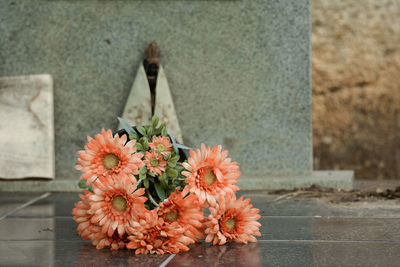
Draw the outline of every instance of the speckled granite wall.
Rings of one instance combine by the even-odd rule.
[[[264,175],[271,176],[310,174],[312,169],[310,63],[310,13],[309,0],[176,1],[123,1],[1,0],[0,19],[0,76],[48,73],[54,77],[56,149],[56,174],[58,178],[76,179],[80,173],[73,170],[77,150],[83,147],[86,135],[95,135],[102,127],[115,129],[118,124],[116,117],[121,114],[138,66],[141,62],[144,49],[150,41],[157,40],[162,50],[162,62],[168,78],[186,145],[199,146],[202,141],[208,145],[223,144],[234,160],[238,161],[244,176]]]

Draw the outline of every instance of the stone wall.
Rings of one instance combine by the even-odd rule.
[[[0,76],[6,76],[44,73],[52,74],[54,80],[56,163],[56,178],[77,179],[80,173],[73,170],[77,156],[76,151],[83,148],[87,136],[97,134],[102,127],[116,129],[118,122],[116,117],[121,115],[137,69],[143,58],[143,51],[150,42],[157,41],[162,51],[161,61],[168,79],[186,146],[199,147],[202,142],[209,146],[220,144],[230,151],[230,156],[239,163],[244,176],[273,176],[310,175],[312,170],[310,61],[310,9],[309,0],[176,1],[91,1],[4,0],[0,12]]]
[[[400,0],[371,0],[365,1],[351,0],[312,0],[312,64],[314,159],[315,169],[354,169],[357,178],[379,179],[384,178],[400,178]]]

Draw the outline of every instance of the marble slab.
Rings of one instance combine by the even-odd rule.
[[[143,65],[140,63],[137,74],[122,115],[122,118],[131,125],[143,125],[150,124],[152,119],[150,87],[147,78]],[[155,110],[154,112],[160,119],[160,121],[167,124],[167,131],[171,134],[182,144],[183,142],[182,135],[172,97],[169,87],[165,72],[164,71],[162,65],[159,65],[159,71],[157,79],[156,90]],[[118,129],[122,129],[123,127],[120,123]]]
[[[179,123],[174,104],[165,73],[161,64],[159,67],[159,71],[157,79],[156,92],[155,114],[159,117],[161,121],[167,124],[167,129],[168,133],[172,134],[182,145],[183,141],[182,133],[180,128]]]
[[[53,81],[51,76],[47,74],[37,75],[6,77],[0,78],[0,178],[5,179],[17,179],[33,177],[54,179],[55,175],[54,138],[53,92]]]
[[[127,100],[123,113],[121,117],[130,125],[145,125],[150,124],[152,119],[151,100],[151,96],[150,89],[147,78],[144,68],[142,64],[140,64],[130,93]],[[118,129],[123,129],[122,124],[119,124]]]

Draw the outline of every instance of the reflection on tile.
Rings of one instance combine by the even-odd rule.
[[[313,266],[313,246],[311,242],[292,242],[290,241],[276,242],[263,241],[258,243],[258,246],[261,247],[261,258],[262,266],[296,266],[294,267],[303,266]]]
[[[0,217],[19,207],[29,201],[42,195],[41,193],[15,193],[1,192],[0,195]]]
[[[238,197],[243,195],[246,198],[250,198],[254,207],[260,209],[260,215],[265,216],[300,216],[331,215],[334,210],[330,209],[319,203],[314,199],[305,198],[303,199],[286,199],[278,201],[273,200],[280,196],[272,195],[268,195],[264,193],[249,193],[245,191],[239,191],[237,194]]]
[[[76,229],[78,225],[72,218],[56,218],[55,221],[56,222],[55,229],[56,239],[59,240],[71,240],[73,241],[82,240],[80,236],[78,234]]]
[[[323,210],[323,206],[311,199],[287,200],[278,203],[266,202],[265,195],[254,199],[254,205],[270,215],[260,218],[262,236],[259,243],[246,245],[232,243],[222,246],[212,246],[208,244],[192,245],[190,252],[177,254],[167,266],[246,266],[347,266],[396,266],[400,260],[400,225],[397,218],[350,217],[348,213],[340,217],[313,217],[313,215],[332,215],[332,209]],[[75,202],[79,200],[78,193],[53,194],[49,197],[41,200],[0,221],[0,266],[29,266],[158,266],[170,256],[168,255],[144,255],[136,256],[133,251],[125,250],[121,251],[97,250],[79,237],[76,231],[77,224],[72,219],[71,211]],[[0,194],[0,200],[5,200],[1,203],[16,203],[18,196]],[[24,203],[32,199],[28,198]]]
[[[400,259],[400,243],[384,242],[375,243],[373,242],[305,242],[300,241],[296,242],[285,241],[279,242],[274,242],[264,241],[258,244],[262,248],[261,253],[262,257],[261,261],[263,266],[397,266]]]
[[[314,264],[317,266],[392,266],[399,266],[400,258],[400,243],[384,242],[348,242],[344,243],[336,242],[313,242],[313,254]]]
[[[45,206],[50,204],[54,206],[54,213],[50,216],[71,216],[72,210],[74,208],[74,204],[80,200],[79,193],[53,193],[48,197],[38,201],[27,207],[13,214],[13,216],[24,216],[28,217],[33,216],[37,216],[44,217],[49,216],[47,212],[38,206]],[[29,211],[31,210],[37,210],[35,211]]]
[[[76,229],[78,224],[70,217],[60,217],[38,218],[29,218],[12,217],[0,221],[0,240],[49,240],[72,241],[82,241],[81,237],[78,235]]]
[[[124,250],[112,251],[108,249],[104,249],[98,250],[94,247],[89,244],[86,244],[81,246],[78,252],[76,259],[75,265],[78,266],[158,266],[171,255],[135,255],[133,250]]]
[[[212,246],[200,244],[192,246],[189,252],[177,254],[167,266],[242,266],[246,267],[261,266],[397,266],[400,259],[400,244],[391,242],[307,242],[299,241],[295,242],[285,241],[274,242],[268,241],[264,241],[246,245],[232,243],[222,246]],[[170,256],[168,255],[135,255],[132,251],[124,250],[120,251],[98,250],[85,242],[56,241],[37,240],[39,241],[0,241],[0,257],[2,266],[124,266],[158,266]]]
[[[0,265],[3,266],[54,266],[54,246],[53,242],[49,241],[0,241],[0,258],[1,260]]]
[[[10,217],[50,217],[54,216],[55,212],[55,208],[53,204],[49,203],[41,202],[41,204],[38,204],[34,203],[22,209],[17,211],[9,216]]]
[[[41,240],[53,240],[55,235],[54,232],[55,226],[55,222],[54,218],[34,218],[27,220],[28,219],[12,218],[7,218],[0,221],[0,240]]]
[[[5,266],[92,266],[158,266],[170,256],[168,255],[135,255],[133,251],[129,250],[112,251],[107,249],[98,250],[86,242],[80,241],[75,242],[63,241],[38,240],[36,241],[0,241],[0,265]]]
[[[395,205],[378,206],[376,207],[367,202],[363,206],[361,202],[358,206],[350,205],[349,203],[335,204],[329,204],[324,202],[320,199],[310,198],[298,198],[284,199],[277,201],[273,200],[280,196],[276,195],[269,195],[265,193],[258,193],[252,192],[240,191],[236,194],[239,196],[243,195],[246,198],[251,198],[251,202],[255,207],[260,209],[260,215],[265,216],[338,216],[343,217],[347,216],[370,217],[395,217],[400,218],[400,209],[397,209]],[[388,200],[384,203],[388,204]]]
[[[309,240],[313,239],[312,232],[313,217],[262,217],[259,221],[261,224],[260,231],[262,235],[259,239],[266,240]]]
[[[294,217],[262,217],[259,222],[263,225],[260,229],[262,236],[260,239],[265,240],[341,240],[358,241],[362,240],[369,241],[377,240],[388,241],[400,241],[400,228],[399,219],[395,218],[358,218],[334,217],[330,218]]]
[[[367,240],[400,241],[400,228],[399,219],[395,218],[317,218],[313,220],[313,240]]]
[[[190,251],[185,253],[180,253],[175,256],[168,266],[244,266],[248,267],[257,266],[261,266],[261,247],[255,243],[245,245],[234,243],[229,243],[222,246],[213,246],[209,244],[197,244],[190,247]]]

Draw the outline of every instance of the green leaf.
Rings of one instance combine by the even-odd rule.
[[[150,126],[147,131],[147,135],[150,139],[151,135],[152,137],[154,133],[154,130],[152,126]]]
[[[129,139],[132,140],[137,140],[138,136],[135,134],[129,134]]]
[[[153,128],[156,128],[159,122],[159,119],[157,115],[154,115],[152,118],[152,124]]]
[[[158,176],[158,180],[161,182],[166,180],[166,175],[167,174],[163,173],[162,174]]]
[[[82,189],[86,189],[88,187],[86,183],[86,180],[81,180],[78,182],[78,186]]]
[[[157,128],[154,132],[155,135],[160,135],[161,134],[163,129],[166,128],[166,124],[164,123],[162,123],[159,128]]]
[[[172,168],[174,168],[177,164],[178,161],[180,157],[177,155],[178,156],[171,157],[168,161],[168,166]]]
[[[117,117],[120,123],[128,134],[128,135],[135,134],[137,135],[137,132],[123,119],[119,117]]]
[[[161,133],[162,129],[160,128],[158,128],[154,130],[154,135],[159,136]]]
[[[163,127],[161,133],[162,136],[167,136],[168,134],[166,128],[167,127]]]
[[[164,188],[168,187],[168,182],[166,180],[167,178],[165,173],[164,173],[158,177],[158,179],[161,183]]]
[[[87,187],[87,191],[88,190],[93,193],[93,190],[92,185],[90,185]]]
[[[151,172],[148,172],[149,175],[153,177],[154,177],[156,176],[157,175]]]
[[[146,180],[143,180],[144,185],[146,189],[149,188],[149,180],[145,179]]]
[[[141,126],[137,126],[136,128],[138,131],[142,136],[146,136],[146,132],[145,128]]]
[[[168,163],[168,167],[173,168],[176,166],[176,162],[170,161]]]
[[[160,128],[158,128],[154,130],[154,135],[159,136],[161,133],[162,129]]]
[[[137,149],[138,150],[143,150],[143,148],[142,144],[137,142],[135,145],[135,146]]]
[[[164,189],[157,183],[154,183],[154,184],[157,194],[161,200],[162,201],[166,200],[164,199],[166,198]]]
[[[139,179],[144,179],[148,176],[145,174],[144,174],[140,173],[139,175]]]
[[[172,169],[167,169],[167,171],[166,171],[169,177],[174,178],[176,178],[178,176],[178,172],[176,170]]]
[[[144,139],[142,143],[143,144],[143,148],[146,152],[149,148],[149,143],[147,139],[148,138]]]
[[[146,166],[143,166],[139,168],[140,175],[141,174],[146,174],[147,173],[147,169]]]

